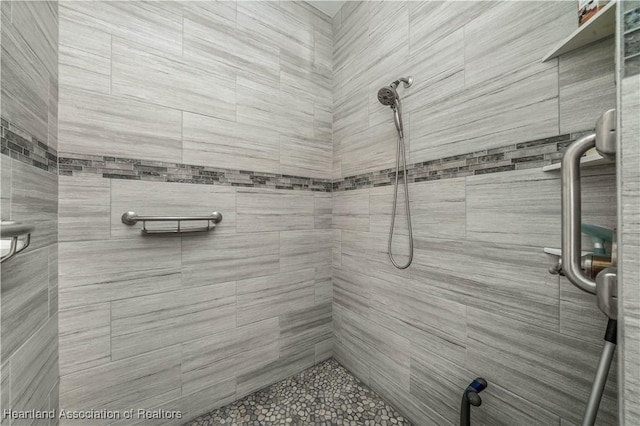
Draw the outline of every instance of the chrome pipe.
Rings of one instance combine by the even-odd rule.
[[[402,81],[404,89],[405,88],[410,88],[413,83],[413,78],[411,77],[401,77],[393,82],[392,82],[390,86],[397,90],[397,88]]]
[[[592,294],[596,294],[596,285],[595,281],[583,275],[581,264],[581,186],[580,159],[587,151],[595,146],[596,133],[586,136],[570,145],[563,157],[561,166],[562,174],[561,192],[562,220],[562,270],[569,281],[582,290]]]
[[[35,225],[18,222],[12,221],[0,221],[0,238],[5,239],[22,236],[33,233],[35,229]]]
[[[609,342],[605,342],[594,380],[593,386],[585,411],[583,419],[582,426],[593,426],[595,423],[604,390],[615,351],[617,345]]]
[[[592,388],[585,410],[582,423],[582,426],[593,426],[596,420],[599,408],[611,365],[613,361],[617,343],[617,321],[610,319],[607,325],[607,329],[605,333],[603,350],[596,371]]]

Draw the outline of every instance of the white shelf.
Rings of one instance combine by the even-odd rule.
[[[581,165],[588,167],[590,166],[594,166],[608,164],[612,164],[614,161],[607,159],[603,157],[598,154],[591,154],[593,155],[588,155],[581,158]],[[541,171],[546,172],[556,170],[561,170],[561,162],[549,165],[543,167]]]
[[[548,55],[544,57],[543,62],[547,61],[587,45],[614,34],[616,25],[616,0],[612,0],[607,5],[588,21],[577,29],[568,37],[556,46]]]

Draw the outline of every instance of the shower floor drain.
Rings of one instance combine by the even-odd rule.
[[[186,424],[190,426],[235,425],[352,425],[411,425],[409,421],[403,417],[380,397],[351,374],[334,359],[330,359],[300,373],[200,417]]]

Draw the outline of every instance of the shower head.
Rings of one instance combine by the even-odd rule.
[[[400,85],[401,81],[406,89],[411,86],[413,82],[413,77],[402,77],[393,82],[388,86],[382,87],[378,92],[378,99],[381,104],[388,106],[395,107],[399,100],[399,96],[396,90],[399,85]]]
[[[386,86],[381,88],[378,92],[378,99],[381,104],[388,106],[395,106],[398,98],[398,94],[393,86]]]

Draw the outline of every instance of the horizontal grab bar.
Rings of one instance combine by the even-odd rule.
[[[199,221],[206,220],[214,223],[218,223],[222,221],[222,214],[218,212],[214,212],[209,216],[140,216],[134,212],[125,212],[122,217],[122,221],[124,224],[132,226],[139,222],[145,222],[149,221],[151,222],[174,221]]]
[[[215,228],[215,225],[211,225],[209,226],[200,228],[174,229],[158,229],[150,230],[146,228],[142,230],[142,234],[150,236],[159,235],[173,235],[180,234],[193,233],[204,232],[209,231]]]
[[[13,221],[0,221],[0,236],[2,240],[10,240],[9,246],[6,253],[2,254],[0,257],[0,263],[4,262],[28,248],[31,241],[31,234],[35,231],[35,226],[31,224],[27,224]],[[21,236],[25,239],[20,240]]]
[[[215,229],[217,223],[222,222],[222,214],[218,212],[214,212],[209,216],[140,216],[134,212],[125,212],[122,216],[122,222],[127,225],[132,226],[142,221],[142,234],[150,236],[155,235],[178,235],[188,233],[205,232]],[[177,227],[169,229],[158,229],[150,230],[146,228],[146,222],[173,222],[177,222]],[[183,221],[206,221],[208,226],[199,228],[189,228],[183,229],[181,225]]]
[[[13,221],[0,221],[0,235],[2,239],[6,239],[15,237],[30,234],[35,230],[35,226],[31,224],[22,223]]]

